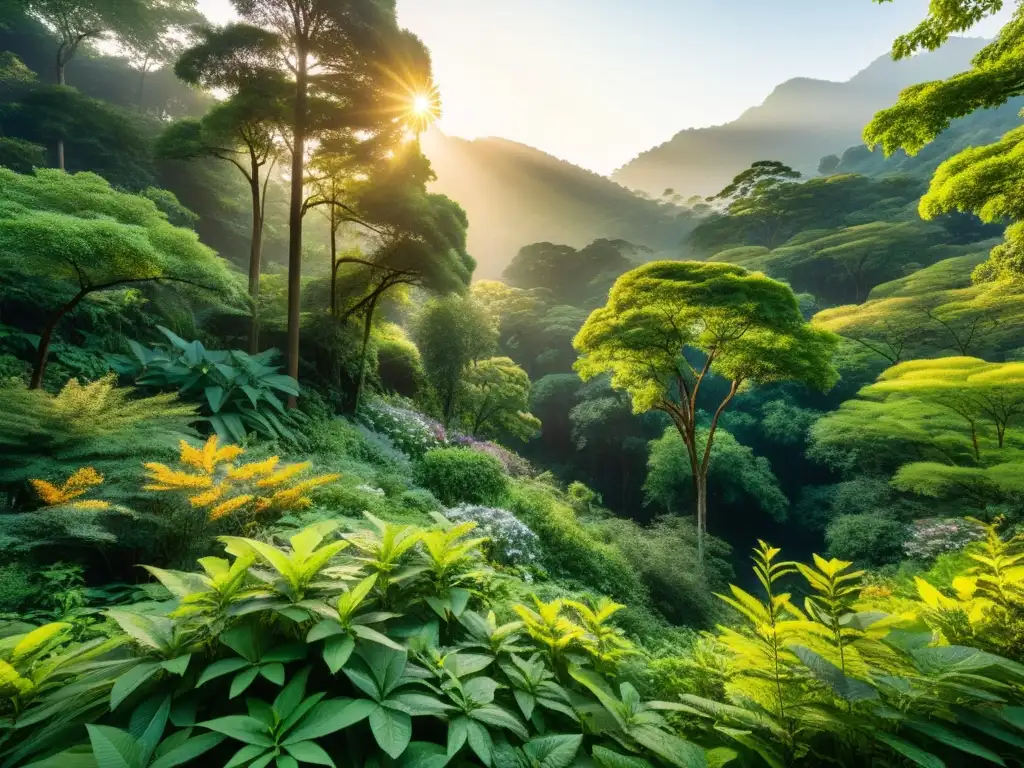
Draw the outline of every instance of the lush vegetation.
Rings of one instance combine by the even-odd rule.
[[[475,280],[466,210],[439,191],[419,139],[440,112],[426,47],[398,24],[393,3],[301,1],[234,2],[237,23],[204,26],[191,2],[32,0],[2,9],[0,77],[0,768],[324,765],[653,768],[1024,764],[1024,306],[1020,298],[1019,127],[992,141],[1016,87],[1023,8],[961,76],[912,87],[866,128],[868,145],[824,157],[813,178],[772,158],[756,161],[708,199],[641,198],[620,187],[601,199],[632,231],[653,230],[658,252],[591,226],[588,246],[518,241],[500,280]],[[896,57],[935,47],[1004,4],[946,1],[894,47]],[[100,38],[119,46],[120,58],[89,46]]]

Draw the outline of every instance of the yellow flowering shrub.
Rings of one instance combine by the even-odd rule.
[[[213,521],[244,509],[258,516],[271,510],[279,512],[307,508],[312,502],[307,493],[315,488],[334,481],[340,476],[330,474],[301,478],[312,467],[310,462],[281,464],[279,457],[239,464],[234,461],[244,454],[244,449],[235,445],[220,446],[217,436],[211,436],[202,447],[195,447],[182,440],[180,444],[179,467],[173,468],[154,462],[145,464],[148,482],[144,489],[151,491],[186,493],[192,507],[207,509],[209,519]]]
[[[109,509],[111,505],[107,502],[99,500],[79,499],[93,488],[102,484],[104,480],[104,476],[92,467],[82,467],[77,470],[59,486],[41,479],[31,479],[31,484],[42,502],[48,507],[52,507],[68,505],[76,509],[91,510]]]

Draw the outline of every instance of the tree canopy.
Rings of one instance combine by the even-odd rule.
[[[594,311],[573,342],[581,355],[575,367],[584,380],[608,372],[613,386],[628,392],[635,412],[659,410],[671,417],[688,450],[697,501],[697,530],[706,531],[706,482],[715,431],[721,415],[742,385],[796,380],[827,391],[835,382],[837,374],[830,361],[837,342],[833,334],[807,325],[791,290],[781,283],[732,265],[694,262],[654,262],[623,275],[615,283],[606,306]],[[703,451],[697,440],[700,389],[710,373],[729,380],[729,391],[714,408]]]

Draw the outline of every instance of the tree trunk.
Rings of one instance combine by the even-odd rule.
[[[137,92],[137,110],[140,114],[143,113],[143,102],[145,83],[149,62],[148,56],[143,63],[140,72],[139,84]]]
[[[302,234],[304,195],[304,158],[307,115],[308,55],[304,45],[302,40],[296,49],[296,95],[293,131],[289,225],[288,289],[287,341],[288,375],[298,381],[301,310],[301,278]],[[288,403],[289,409],[297,406],[296,396],[289,396]]]
[[[56,68],[58,85],[62,86],[66,85],[65,73],[66,65],[64,54],[65,45],[63,43],[58,50]],[[56,144],[57,168],[61,170],[65,170],[65,151],[63,138],[58,138]]]
[[[72,300],[56,310],[51,316],[41,334],[29,387],[32,390],[40,389],[46,368],[49,349],[55,329],[62,318],[76,307],[89,291],[83,288]]]
[[[366,310],[364,323],[364,327],[356,387],[351,407],[351,412],[353,415],[357,413],[365,381],[366,363],[368,345],[372,329],[372,323],[376,302],[376,298],[371,301]]]
[[[337,261],[337,247],[336,212],[333,204],[330,207],[330,246],[331,268],[330,301],[330,311],[333,316],[337,316],[337,296],[336,285],[338,264]]]
[[[697,538],[698,560],[703,564],[704,560],[705,544],[705,538],[707,530],[707,477],[706,472],[699,473],[695,481],[696,485],[697,509]]]
[[[262,233],[263,221],[259,176],[259,166],[253,158],[251,169],[250,179],[252,214],[252,223],[248,280],[248,289],[250,297],[253,302],[249,336],[249,354],[256,354],[259,350],[259,310],[258,306],[261,266]]]

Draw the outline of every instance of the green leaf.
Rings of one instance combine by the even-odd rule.
[[[318,702],[296,726],[283,743],[287,745],[318,738],[346,728],[369,717],[370,713],[379,706],[374,702],[364,699],[355,699],[340,698]]]
[[[213,413],[217,414],[224,403],[225,390],[220,386],[205,387],[204,393],[208,404]]]
[[[595,746],[592,751],[592,756],[600,768],[653,768],[651,763],[641,758],[623,755],[601,746]]]
[[[276,762],[276,768],[298,768],[298,763],[294,758],[288,755],[278,755]]]
[[[150,765],[149,768],[173,768],[187,763],[212,749],[221,743],[225,737],[218,733],[207,733],[187,740],[173,749],[165,753]]]
[[[229,698],[235,698],[240,695],[254,682],[260,671],[260,667],[252,666],[238,673],[232,681],[229,691]]]
[[[536,704],[536,697],[532,694],[526,691],[517,689],[513,691],[514,697],[522,712],[525,719],[530,720]]]
[[[302,659],[306,657],[307,651],[305,644],[301,643],[291,643],[273,648],[260,658],[261,663],[288,663]]]
[[[472,750],[477,756],[486,766],[490,766],[493,761],[493,740],[488,730],[481,724],[471,720],[468,726],[468,742]]]
[[[293,677],[275,699],[272,705],[272,709],[282,721],[287,720],[296,710],[303,700],[304,696],[306,683],[311,669],[306,667]]]
[[[334,768],[335,764],[330,756],[326,751],[313,741],[306,741],[284,746],[286,751],[293,757],[301,762],[329,766]]]
[[[466,744],[468,737],[469,726],[471,722],[468,717],[460,716],[450,721],[447,734],[447,754],[449,759],[457,754],[460,749]]]
[[[87,729],[98,768],[141,768],[142,760],[142,749],[138,742],[128,733],[119,729],[107,726],[87,724]]]
[[[161,662],[160,666],[167,671],[178,676],[183,676],[188,666],[192,654],[183,654],[183,655]]]
[[[409,744],[412,734],[412,725],[410,716],[403,712],[384,707],[378,707],[368,716],[371,730],[380,748],[393,759],[398,758]]]
[[[449,758],[444,747],[440,745],[428,742],[411,742],[401,757],[398,764],[399,768],[443,768],[447,765]]]
[[[306,638],[306,643],[313,643],[323,639],[338,635],[347,634],[348,630],[335,620],[328,619],[320,622],[312,627],[309,631]]]
[[[255,746],[251,745],[242,748],[225,764],[224,768],[235,768],[246,764],[262,755],[267,754],[273,756],[273,752],[268,752],[265,746]]]
[[[463,685],[463,692],[477,704],[489,704],[493,702],[498,683],[491,678],[482,676],[471,679]]]
[[[161,665],[155,662],[144,662],[134,667],[124,674],[118,677],[111,689],[110,700],[110,706],[112,710],[116,709],[122,702],[147,681],[160,671]]]
[[[472,718],[488,725],[503,728],[511,731],[524,741],[529,738],[529,733],[518,718],[510,712],[501,707],[489,704],[473,710],[471,714]]]
[[[650,726],[643,726],[630,729],[629,733],[638,743],[648,749],[664,761],[679,768],[703,768],[707,765],[704,750],[694,744],[669,733]]]
[[[406,692],[396,694],[383,702],[384,706],[404,712],[412,716],[443,716],[451,707],[433,696],[417,693],[410,693]]]
[[[870,684],[845,675],[841,669],[820,655],[806,647],[794,644],[791,649],[814,676],[831,688],[836,695],[848,702],[857,702],[876,699],[879,697],[878,693]]]
[[[285,672],[283,664],[279,663],[271,663],[269,664],[261,664],[259,667],[259,674],[269,681],[279,686],[284,684],[285,676]]]
[[[444,660],[444,668],[458,678],[463,678],[481,671],[493,663],[493,657],[488,655],[457,652],[446,656]]]
[[[936,756],[901,738],[883,731],[876,731],[873,735],[877,739],[922,768],[946,768],[945,763]]]
[[[99,768],[91,744],[77,746],[36,762],[23,766],[23,768]],[[14,765],[9,762],[4,765]]]
[[[396,643],[386,636],[364,625],[357,624],[352,626],[352,632],[356,635],[361,638],[396,651],[405,651],[404,647]]]
[[[346,663],[349,659],[355,647],[355,642],[352,636],[345,634],[330,637],[326,640],[323,650],[323,658],[332,674],[336,674]]]
[[[214,662],[205,668],[199,678],[196,684],[197,689],[203,685],[213,679],[250,666],[250,662],[242,658],[230,658]]]
[[[567,768],[571,765],[582,742],[582,734],[574,735],[550,735],[533,739],[522,746],[524,751],[541,768]]]
[[[273,746],[273,741],[270,737],[267,727],[257,719],[248,716],[238,715],[233,715],[202,722],[197,725],[223,734],[236,740],[256,746],[269,747]]]
[[[921,720],[909,720],[905,722],[905,726],[924,734],[942,743],[959,750],[982,758],[998,765],[1005,765],[1001,757],[990,750],[946,728],[935,723]]]

